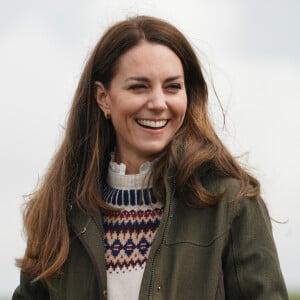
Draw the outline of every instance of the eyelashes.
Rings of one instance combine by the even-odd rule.
[[[128,88],[131,90],[138,90],[145,89],[148,87],[146,85],[142,84],[135,84],[133,85],[132,85]]]
[[[130,86],[129,85],[129,90],[137,91],[141,91],[151,88],[148,85],[144,84],[134,84]],[[166,90],[175,91],[182,89],[182,85],[178,83],[171,83],[173,84],[169,84],[163,88]]]
[[[181,84],[173,83],[175,84],[171,84],[167,86],[167,88],[172,89],[178,89],[178,90],[182,88]]]

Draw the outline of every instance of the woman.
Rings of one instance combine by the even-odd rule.
[[[270,220],[267,210],[259,195],[259,182],[242,168],[219,140],[210,123],[207,110],[207,87],[197,57],[185,37],[173,26],[159,19],[141,16],[129,19],[112,26],[99,41],[87,63],[78,86],[68,120],[64,141],[53,160],[43,182],[37,192],[32,195],[25,212],[25,227],[28,239],[25,255],[18,263],[21,269],[21,281],[12,299],[225,299],[288,299],[272,235]]]

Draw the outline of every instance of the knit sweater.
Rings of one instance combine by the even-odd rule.
[[[104,213],[105,247],[105,253],[107,272],[108,300],[114,300],[129,299],[133,300],[138,298],[142,277],[155,233],[159,225],[163,210],[163,206],[154,196],[148,177],[152,164],[148,163],[141,166],[139,174],[133,175],[125,175],[126,168],[124,164],[118,164],[111,162],[109,167],[108,174],[107,183],[104,187],[103,193],[106,203],[119,210]]]

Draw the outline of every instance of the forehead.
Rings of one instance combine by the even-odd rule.
[[[117,66],[116,75],[124,75],[128,74],[135,75],[146,73],[153,74],[153,75],[157,74],[174,75],[175,72],[177,76],[178,75],[183,75],[183,69],[182,64],[179,58],[171,49],[166,46],[160,44],[145,42],[143,42],[133,47],[120,57]]]

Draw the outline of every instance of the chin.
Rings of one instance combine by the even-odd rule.
[[[155,157],[159,156],[161,152],[163,152],[166,148],[168,144],[159,145],[147,144],[149,145],[145,144],[142,150],[140,151],[142,152],[146,155],[150,157],[150,156],[155,158]]]

